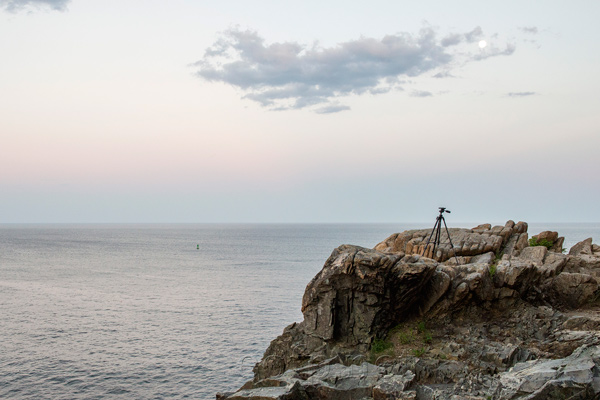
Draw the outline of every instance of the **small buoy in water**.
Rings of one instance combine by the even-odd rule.
[[[199,245],[198,243],[197,248],[199,251]]]

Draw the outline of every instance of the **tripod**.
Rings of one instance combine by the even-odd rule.
[[[455,259],[457,265],[459,265],[455,250],[446,223],[444,216],[443,217],[444,212],[448,213],[452,212],[444,207],[439,207],[439,215],[437,216],[435,224],[431,233],[423,250],[423,255],[427,254],[427,250],[431,241],[432,237],[434,237],[433,243],[433,247],[431,252],[432,258],[435,257],[435,253],[436,247],[440,246],[441,236],[441,223],[443,222],[450,244],[452,248]]]

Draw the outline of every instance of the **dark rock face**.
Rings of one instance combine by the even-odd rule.
[[[302,310],[305,321],[287,327],[282,335],[271,343],[263,359],[254,369],[256,379],[262,379],[302,365],[308,362],[317,362],[334,354],[365,353],[370,347],[373,338],[385,335],[392,325],[416,310],[414,304],[420,301],[419,294],[435,272],[437,264],[432,260],[419,257],[405,257],[401,254],[387,254],[355,246],[343,245],[334,250],[322,269],[308,285],[303,298]]]
[[[552,246],[529,247],[526,223],[508,221],[505,226],[481,225],[472,229],[451,229],[450,233],[455,249],[444,243],[434,252],[425,246],[430,230],[418,230],[394,234],[373,249],[344,245],[334,250],[322,269],[307,286],[302,303],[303,321],[289,326],[270,345],[263,358],[254,368],[255,378],[236,393],[217,395],[223,399],[460,399],[491,399],[600,398],[600,308],[596,302],[600,294],[600,248],[589,239],[573,247],[569,255],[562,254],[562,241],[556,232],[543,232],[536,237],[552,242]],[[371,348],[375,339],[396,340],[394,353],[376,358]],[[420,331],[405,331],[397,340],[391,334],[416,326],[420,320]],[[425,338],[419,345],[412,345],[415,335]],[[425,320],[432,333],[425,334]]]

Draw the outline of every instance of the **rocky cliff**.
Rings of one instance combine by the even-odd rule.
[[[543,232],[529,239],[526,223],[509,221],[503,226],[481,225],[472,229],[449,229],[451,241],[444,242],[434,250],[432,245],[426,246],[429,230],[414,230],[392,235],[372,249],[343,245],[334,250],[322,269],[307,286],[302,303],[303,321],[289,326],[270,345],[263,358],[254,368],[255,378],[235,393],[218,394],[217,399],[505,399],[600,399],[600,306],[597,301],[600,294],[600,248],[589,239],[575,245],[567,255],[562,253],[563,238],[556,232]]]

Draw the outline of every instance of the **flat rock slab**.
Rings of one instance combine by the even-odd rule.
[[[290,387],[265,387],[261,388],[241,390],[228,397],[227,396],[227,400],[245,400],[249,399],[258,400],[272,400],[281,399],[283,395],[288,395],[290,392]]]
[[[557,390],[561,387],[568,389],[574,387],[583,388],[596,392],[594,372],[597,368],[594,360],[600,360],[600,347],[596,346],[584,347],[575,350],[569,357],[555,360],[536,360],[518,364],[509,371],[501,374],[500,381],[502,385],[502,398],[511,399],[520,394],[528,393],[532,394],[543,389],[550,382],[561,383],[553,389]]]

